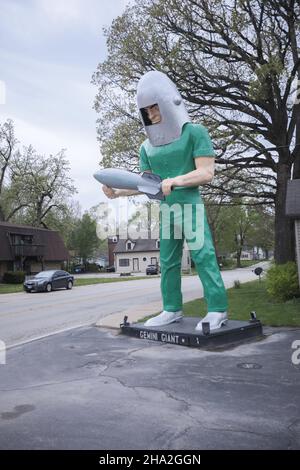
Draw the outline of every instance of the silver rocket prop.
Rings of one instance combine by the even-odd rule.
[[[131,172],[127,170],[111,168],[105,168],[107,169],[98,170],[94,175],[95,179],[101,183],[112,188],[119,189],[136,190],[147,195],[151,199],[155,199],[164,200],[165,198],[161,189],[161,182],[162,180],[159,175],[147,172],[140,174]]]

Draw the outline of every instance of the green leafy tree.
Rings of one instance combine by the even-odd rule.
[[[266,254],[266,258],[269,259],[269,252],[274,250],[274,211],[272,207],[265,208],[264,206],[260,206],[255,208],[257,215],[255,220],[255,224],[252,228],[251,232],[247,236],[247,242],[250,246],[254,246],[262,248]]]
[[[218,216],[218,222],[217,229],[215,233],[215,240],[218,251],[223,253],[234,252],[237,262],[237,267],[241,267],[241,255],[245,246],[249,244],[249,240],[255,240],[254,234],[256,229],[259,218],[259,215],[255,207],[247,206],[243,205],[243,201],[241,199],[234,201],[235,205],[222,206]],[[256,240],[255,245],[257,246]]]
[[[61,150],[57,155],[51,155],[47,157],[40,155],[30,146],[22,152],[17,152],[14,159],[14,165],[12,171],[10,190],[13,196],[22,185],[23,191],[26,195],[26,221],[32,225],[47,227],[46,221],[51,211],[66,213],[68,207],[70,196],[74,194],[76,190],[69,175],[70,168],[69,163],[65,156],[65,151]]]
[[[135,107],[135,92],[138,79],[148,70],[157,69],[167,73],[177,85],[188,107],[193,120],[201,122],[209,128],[216,148],[218,168],[216,177],[209,187],[209,191],[223,195],[228,198],[237,197],[256,199],[258,203],[275,205],[275,255],[277,263],[284,263],[295,258],[293,223],[285,215],[285,202],[287,182],[293,173],[293,178],[300,178],[300,100],[296,98],[296,85],[300,78],[300,0],[154,0],[153,0],[137,0],[106,30],[108,53],[108,58],[99,65],[92,79],[98,89],[94,108],[99,113],[98,133],[104,165],[124,166],[133,169],[138,168],[138,150],[142,137],[140,133],[141,127]]]
[[[49,228],[53,230],[57,230],[60,234],[64,241],[66,247],[71,249],[71,240],[72,234],[78,223],[81,217],[81,211],[79,203],[74,201],[70,200],[68,204],[62,209],[53,208],[45,217],[45,225]]]
[[[70,168],[63,149],[55,155],[47,157],[38,154],[31,145],[21,151],[17,146],[18,142],[15,137],[13,124],[12,120],[8,120],[0,125],[0,220],[8,221],[52,228],[59,224],[59,219],[72,217],[70,208],[72,204],[70,198],[76,191],[72,180],[69,175]]]
[[[9,208],[9,198],[8,189],[10,173],[10,169],[12,162],[14,153],[18,142],[15,137],[13,123],[11,120],[8,120],[2,124],[0,122],[0,221],[4,221],[7,220],[14,215],[14,213],[23,207],[22,203],[17,203],[15,208]]]
[[[70,240],[70,248],[74,250],[77,256],[82,259],[83,263],[86,264],[88,259],[94,256],[97,249],[99,249],[99,241],[96,230],[96,222],[86,211],[78,222],[76,227],[73,231]]]

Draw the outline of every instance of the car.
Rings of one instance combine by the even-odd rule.
[[[106,268],[106,272],[115,272],[115,266],[111,265],[113,266],[109,266]]]
[[[146,269],[146,275],[154,275],[159,273],[160,272],[159,270],[159,266],[155,264],[153,265],[148,265]]]
[[[50,292],[56,289],[65,288],[69,290],[72,289],[74,282],[74,276],[65,271],[61,270],[46,270],[38,273],[32,278],[25,281],[23,285],[24,289],[27,293],[34,292]]]
[[[74,273],[84,273],[85,271],[85,267],[82,265],[75,265],[73,269],[74,271]]]

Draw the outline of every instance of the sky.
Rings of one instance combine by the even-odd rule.
[[[14,121],[16,136],[20,143],[20,147],[31,145],[42,155],[56,154],[64,147],[71,167],[70,175],[79,192],[74,196],[84,211],[102,201],[107,201],[101,190],[101,186],[92,176],[97,169],[101,157],[96,136],[96,123],[97,115],[93,108],[93,103],[97,88],[89,82],[99,62],[106,58],[106,46],[102,28],[110,25],[113,19],[122,14],[129,0],[0,0],[0,16],[1,20],[0,41],[0,123],[10,118]]]

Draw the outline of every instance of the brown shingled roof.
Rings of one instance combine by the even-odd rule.
[[[133,239],[127,238],[129,239],[120,239],[116,245],[114,251],[114,253],[135,252],[155,251],[159,251],[159,250],[156,246],[156,239]],[[135,244],[133,249],[131,250],[126,250],[126,243],[128,240],[133,242]]]
[[[33,244],[45,246],[44,261],[64,261],[69,259],[69,254],[61,237],[57,231],[25,225],[14,224],[6,222],[0,222],[0,260],[10,261],[14,259],[11,251],[9,237],[9,233],[25,235],[33,235]]]

